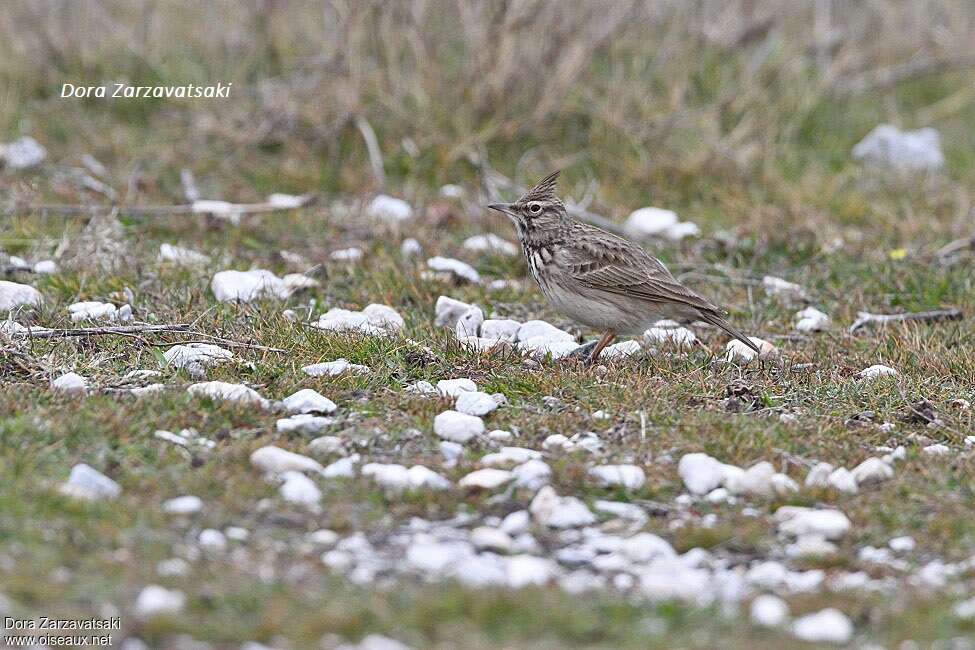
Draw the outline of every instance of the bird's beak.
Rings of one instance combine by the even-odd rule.
[[[513,210],[513,204],[507,203],[497,203],[493,204],[488,204],[488,208],[502,213],[512,218],[516,216]]]

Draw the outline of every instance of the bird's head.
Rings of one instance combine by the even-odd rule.
[[[518,229],[519,235],[536,228],[542,228],[559,223],[565,216],[565,206],[555,193],[559,171],[555,171],[547,176],[514,203],[497,203],[488,205],[489,208],[503,213],[513,221]]]

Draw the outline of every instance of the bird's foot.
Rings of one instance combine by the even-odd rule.
[[[598,344],[598,340],[589,342],[581,345],[566,356],[566,358],[574,360],[584,360],[587,364],[591,364],[591,354]]]

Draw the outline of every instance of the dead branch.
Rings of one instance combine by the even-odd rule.
[[[859,312],[857,320],[851,325],[848,331],[851,335],[860,329],[869,325],[886,325],[890,323],[911,321],[926,322],[932,322],[962,320],[963,314],[959,309],[948,309],[946,310],[934,310],[930,311],[888,315]]]
[[[174,325],[144,325],[74,328],[29,328],[25,331],[17,332],[12,334],[12,338],[31,339],[45,339],[75,337],[107,335],[126,335],[142,333],[175,332],[190,332],[189,325],[183,324]]]
[[[385,178],[382,155],[375,132],[366,118],[358,114],[355,118],[355,124],[365,142],[374,178],[380,187],[385,186]]]

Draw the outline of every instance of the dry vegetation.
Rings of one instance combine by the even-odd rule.
[[[769,517],[781,504],[840,506],[854,524],[834,556],[795,562],[793,568],[856,571],[894,580],[896,591],[813,593],[788,598],[794,616],[837,606],[856,624],[856,643],[933,642],[972,634],[972,622],[952,615],[953,603],[971,594],[971,568],[945,589],[908,589],[909,577],[933,561],[961,562],[975,554],[975,469],[963,439],[974,433],[972,413],[951,408],[952,399],[975,400],[975,285],[970,244],[940,256],[945,244],[975,234],[975,5],[951,0],[845,2],[593,1],[214,2],[8,1],[0,14],[0,143],[31,134],[49,150],[48,161],[31,171],[0,170],[0,251],[30,258],[50,258],[63,240],[76,243],[85,219],[37,206],[118,204],[120,263],[99,271],[82,262],[49,276],[10,274],[44,293],[44,306],[17,319],[26,324],[72,328],[65,306],[79,300],[131,301],[137,320],[155,323],[192,322],[198,332],[283,350],[235,349],[239,361],[213,370],[210,378],[249,383],[274,400],[313,387],[339,404],[341,417],[331,433],[352,440],[371,461],[427,464],[457,483],[491,447],[477,443],[457,467],[443,469],[431,422],[450,402],[418,399],[401,391],[413,381],[471,376],[485,391],[505,393],[511,404],[490,416],[489,428],[518,429],[517,444],[536,449],[549,434],[595,431],[607,441],[607,460],[642,464],[649,482],[636,492],[595,487],[585,477],[592,458],[573,453],[549,459],[559,494],[631,501],[657,513],[646,526],[682,551],[699,546],[743,563],[782,555]],[[122,614],[124,631],[154,646],[188,647],[183,634],[228,648],[253,639],[278,647],[316,647],[324,635],[388,634],[417,647],[793,647],[789,633],[746,625],[747,612],[641,602],[610,592],[577,598],[552,587],[510,592],[411,582],[365,587],[351,585],[327,571],[303,535],[320,528],[367,533],[377,544],[411,517],[500,516],[526,506],[531,494],[387,496],[364,477],[322,484],[321,514],[286,505],[248,462],[250,451],[271,443],[305,454],[309,437],[275,433],[276,414],[188,398],[186,373],[163,367],[167,392],[138,400],[112,391],[133,368],[160,368],[159,352],[188,336],[170,334],[38,341],[0,350],[0,584],[0,610],[72,616]],[[421,266],[398,252],[404,236],[417,237],[427,255],[457,256],[492,278],[525,278],[521,259],[467,252],[459,243],[473,233],[514,234],[481,208],[502,172],[523,186],[556,166],[565,170],[567,196],[615,223],[643,204],[673,208],[704,231],[694,242],[647,244],[684,279],[731,309],[734,322],[781,347],[785,363],[742,367],[721,363],[722,342],[710,331],[688,355],[644,357],[609,364],[604,375],[571,363],[524,364],[514,354],[478,357],[432,326],[434,301],[444,293],[517,319],[542,318],[567,327],[530,286],[500,290],[423,279]],[[885,445],[909,447],[894,479],[851,496],[827,489],[749,500],[756,517],[738,505],[697,503],[690,510],[666,509],[683,490],[675,461],[695,450],[744,466],[765,459],[800,482],[815,459],[851,467]],[[944,173],[901,177],[867,169],[850,160],[851,147],[879,122],[940,130],[946,159]],[[220,305],[207,288],[213,272],[226,268],[292,271],[280,250],[302,254],[322,286],[285,301]],[[148,217],[137,208],[185,203],[180,170],[191,169],[204,197],[254,203],[272,192],[319,193],[314,206],[245,219],[239,228],[185,214]],[[402,341],[321,333],[280,318],[285,307],[316,316],[330,306],[360,308],[374,302],[392,305],[406,318],[406,334],[433,349],[429,359]],[[139,85],[234,83],[232,100],[69,100],[58,97],[62,82],[100,84],[117,80]],[[834,323],[826,333],[797,337],[792,328],[797,305],[772,297],[759,286],[767,272],[801,284]],[[119,482],[123,494],[114,504],[73,502],[55,490],[75,463],[86,462]],[[184,614],[146,624],[129,616],[133,598],[151,582],[178,588],[189,597]],[[860,310],[887,312],[961,308],[966,320],[845,332]],[[375,227],[364,219],[359,201],[379,191],[407,198],[419,215],[406,227]],[[905,572],[863,562],[858,550],[905,534],[918,541]],[[154,430],[193,427],[218,442],[213,453],[187,458],[151,437]],[[216,557],[194,551],[201,528],[248,527],[251,539]],[[184,270],[155,260],[162,242],[180,242],[213,256],[206,269]],[[341,356],[374,368],[371,375],[311,379],[300,367]],[[56,396],[47,383],[66,369],[82,373],[97,389],[84,400]],[[198,516],[173,520],[159,506],[179,494],[198,494],[207,506]],[[875,362],[896,367],[901,376],[866,386],[852,375]],[[177,556],[191,562],[186,576],[160,577],[157,563]],[[328,253],[353,244],[366,252],[358,265],[329,261]],[[921,399],[933,404],[942,425],[933,429],[915,412]],[[949,445],[952,455],[932,458],[919,449],[932,441]],[[464,200],[437,197],[445,182],[465,187]],[[98,175],[81,161],[87,153],[106,166]]]

